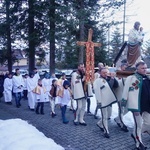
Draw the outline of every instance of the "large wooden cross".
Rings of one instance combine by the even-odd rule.
[[[88,32],[88,41],[86,42],[81,41],[77,41],[77,45],[84,46],[86,47],[86,83],[90,83],[89,82],[93,83],[94,79],[94,47],[100,47],[101,45],[100,43],[96,43],[92,42],[93,29],[92,31],[91,27]]]

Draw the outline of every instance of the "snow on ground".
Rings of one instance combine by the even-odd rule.
[[[35,127],[27,123],[29,122],[25,121],[24,121],[20,119],[11,119],[7,120],[0,120],[0,150],[51,150],[64,150],[64,148],[59,145],[58,145],[51,139],[46,137],[43,133],[38,131]]]

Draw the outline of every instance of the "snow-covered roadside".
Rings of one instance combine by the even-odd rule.
[[[51,139],[46,137],[43,133],[38,131],[35,127],[31,125],[27,122],[20,119],[11,119],[7,120],[0,120],[0,150],[64,150],[64,148],[57,144]]]

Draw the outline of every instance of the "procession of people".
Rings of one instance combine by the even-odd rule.
[[[74,111],[74,117],[73,124],[76,126],[87,126],[86,120],[84,118],[87,107],[87,114],[91,114],[90,109],[90,97],[95,94],[95,97],[97,105],[95,109],[95,114],[93,114],[94,118],[97,119],[97,112],[99,108],[101,112],[101,118],[96,124],[103,133],[105,138],[111,138],[109,133],[108,124],[108,120],[110,119],[112,111],[112,105],[117,102],[118,106],[118,114],[114,120],[122,131],[129,132],[128,127],[124,123],[124,116],[130,111],[132,112],[134,121],[134,129],[131,135],[135,143],[136,149],[141,150],[145,150],[146,146],[143,144],[142,137],[142,133],[146,133],[150,134],[150,79],[147,75],[147,66],[145,62],[141,60],[141,54],[140,47],[142,43],[143,39],[143,32],[139,22],[135,22],[134,27],[129,34],[129,41],[127,59],[127,63],[123,63],[120,65],[120,69],[123,73],[128,67],[134,67],[135,72],[127,77],[122,77],[116,76],[115,71],[109,70],[109,68],[102,63],[98,63],[98,71],[92,76],[96,76],[93,81],[91,77],[91,82],[87,81],[86,67],[83,62],[79,63],[76,71],[72,73],[71,78],[71,83],[67,80],[64,72],[59,80],[53,72],[50,77],[50,75],[47,71],[42,79],[39,75],[36,67],[32,72],[31,72],[23,77],[20,73],[19,68],[16,69],[14,74],[8,72],[1,80],[1,93],[0,97],[4,96],[5,103],[11,105],[14,96],[16,107],[19,109],[21,106],[21,102],[22,98],[28,101],[27,104],[30,110],[35,112],[38,116],[39,114],[44,115],[44,103],[50,102],[49,114],[53,118],[57,117],[55,110],[56,104],[60,108],[62,120],[63,124],[68,124],[69,121],[66,117],[66,111],[69,101],[72,105],[76,101],[76,105],[72,107]],[[135,52],[136,57],[132,57]]]

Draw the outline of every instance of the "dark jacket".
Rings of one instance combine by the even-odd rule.
[[[143,78],[143,80],[141,92],[141,102],[140,100],[141,108],[141,113],[143,113],[145,111],[149,113],[150,113],[150,80],[147,76],[141,75]]]

